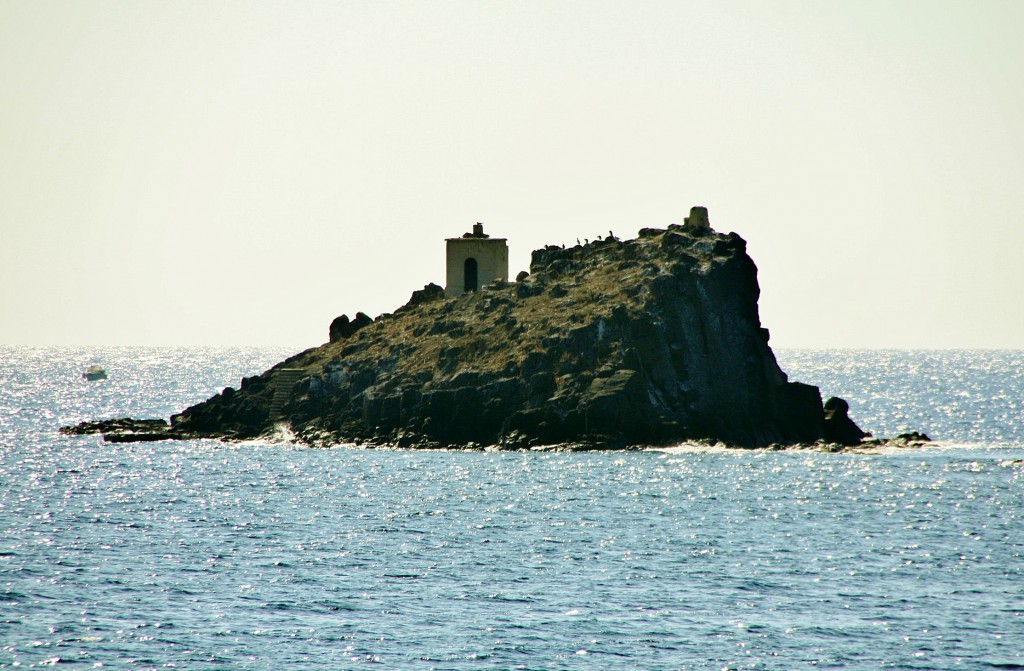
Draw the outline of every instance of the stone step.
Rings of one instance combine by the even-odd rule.
[[[278,371],[275,390],[271,403],[270,412],[271,419],[279,419],[283,418],[283,410],[291,396],[292,391],[296,382],[304,376],[306,371],[302,369],[283,369]]]

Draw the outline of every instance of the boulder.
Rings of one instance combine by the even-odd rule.
[[[347,315],[342,315],[334,319],[330,325],[329,330],[329,342],[332,343],[338,342],[349,338],[360,329],[370,324],[374,320],[362,312],[357,312],[355,318],[351,322]]]
[[[824,414],[824,439],[828,442],[848,446],[860,444],[868,434],[863,431],[848,417],[849,405],[844,399],[836,397],[830,397],[823,406]]]

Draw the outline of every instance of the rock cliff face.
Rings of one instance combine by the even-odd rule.
[[[167,437],[197,436],[247,438],[269,433],[285,421],[299,438],[312,444],[351,442],[428,447],[432,446],[577,444],[609,447],[707,439],[739,446],[810,443],[829,436],[819,389],[787,380],[768,345],[768,331],[759,325],[756,268],[741,237],[690,224],[662,229],[643,229],[635,240],[607,239],[572,248],[548,247],[533,252],[530,274],[515,284],[495,284],[450,300],[430,284],[401,309],[372,321],[337,319],[328,344],[302,353],[172,418]]]

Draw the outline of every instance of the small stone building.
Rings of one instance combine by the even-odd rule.
[[[707,208],[703,206],[695,206],[690,209],[690,215],[684,219],[684,228],[706,231],[710,231],[711,229],[709,221]]]
[[[508,250],[506,238],[491,238],[483,232],[483,225],[478,223],[473,226],[473,232],[464,234],[461,238],[447,238],[446,243],[446,281],[445,292],[446,296],[457,296],[469,291],[474,291],[497,280],[508,281]]]

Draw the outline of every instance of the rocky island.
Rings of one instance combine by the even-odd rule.
[[[465,259],[466,286],[445,289],[433,283],[416,292],[405,306],[374,320],[359,312],[354,320],[340,316],[330,327],[330,342],[294,356],[164,421],[123,419],[89,422],[62,429],[65,433],[103,433],[107,441],[209,438],[249,439],[272,435],[283,425],[301,442],[317,446],[345,443],[371,446],[528,448],[555,445],[583,448],[612,448],[709,440],[743,448],[820,443],[858,445],[867,435],[848,418],[846,401],[833,398],[824,403],[817,387],[790,381],[777,363],[759,319],[757,270],[740,235],[716,233],[709,227],[706,208],[697,207],[683,225],[641,229],[635,239],[606,238],[570,247],[549,246],[533,252],[530,269],[511,283],[499,276],[491,282],[475,259]],[[478,250],[487,238],[480,229],[449,242],[449,286],[452,278],[452,249]]]

